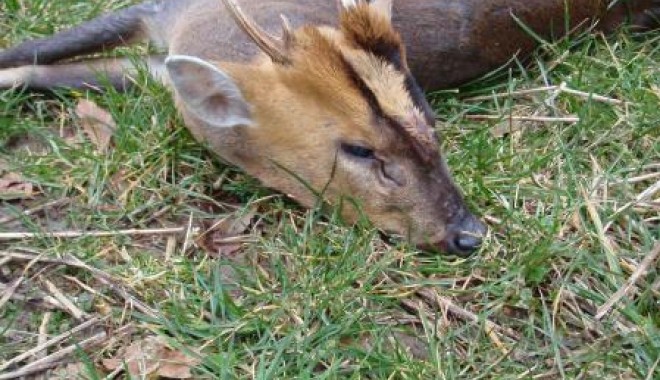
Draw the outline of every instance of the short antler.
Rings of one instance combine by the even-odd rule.
[[[237,23],[249,36],[257,45],[265,53],[276,63],[287,65],[291,64],[291,60],[287,53],[287,49],[293,41],[293,37],[291,28],[287,20],[283,17],[283,39],[276,38],[261,28],[252,20],[248,18],[234,0],[222,0],[222,1],[232,17]]]

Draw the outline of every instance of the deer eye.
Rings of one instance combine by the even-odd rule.
[[[371,159],[375,158],[374,151],[373,149],[364,146],[342,143],[341,146],[342,150],[349,155],[360,158],[367,159]]]

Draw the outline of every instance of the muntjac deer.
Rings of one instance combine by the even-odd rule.
[[[319,194],[332,203],[341,204],[343,215],[351,221],[363,211],[380,230],[406,237],[416,245],[463,255],[478,249],[486,227],[468,210],[440,154],[433,113],[422,92],[461,84],[504,64],[515,54],[528,54],[536,44],[521,23],[543,38],[558,37],[579,26],[588,26],[597,20],[603,29],[612,29],[626,19],[641,27],[650,26],[660,13],[660,0],[632,0],[609,7],[606,0],[458,0],[354,1],[241,0],[242,9],[233,0],[156,0],[129,7],[43,39],[28,41],[0,53],[0,88],[21,87],[36,89],[97,87],[108,83],[118,88],[130,85],[135,63],[127,59],[99,59],[62,62],[79,56],[148,39],[165,49],[168,55],[145,57],[148,71],[172,89],[178,108],[193,135],[221,157],[306,206],[314,205]],[[346,196],[358,201],[360,212],[353,202],[340,202]]]

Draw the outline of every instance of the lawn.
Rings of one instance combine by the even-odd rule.
[[[48,369],[47,378],[94,378],[165,377],[285,379],[293,378],[492,379],[660,379],[660,87],[660,32],[635,35],[623,29],[614,36],[583,35],[542,47],[532,61],[510,72],[505,70],[459,89],[429,95],[436,107],[447,160],[472,209],[488,223],[490,231],[481,251],[466,259],[422,253],[403,243],[385,240],[367,221],[349,227],[328,212],[306,210],[211,155],[190,137],[163,87],[143,76],[131,93],[58,91],[54,94],[0,91],[0,380]],[[128,4],[128,0],[5,0],[0,5],[0,49]],[[110,146],[102,146],[90,132],[102,117],[114,130]],[[119,54],[138,55],[145,48],[122,49]]]

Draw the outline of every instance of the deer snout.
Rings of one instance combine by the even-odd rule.
[[[444,239],[440,244],[440,248],[449,253],[464,257],[468,256],[477,250],[481,245],[483,239],[487,231],[486,225],[480,221],[472,214],[468,214],[457,222],[449,225]]]
[[[447,244],[447,249],[449,253],[455,254],[461,256],[466,256],[474,252],[481,246],[482,240],[487,231],[486,226],[473,215],[469,214],[457,223],[449,226],[445,240]]]

